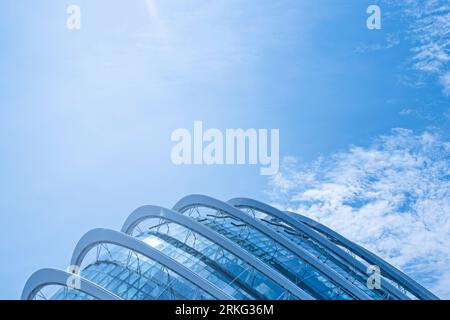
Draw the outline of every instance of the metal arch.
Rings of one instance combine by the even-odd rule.
[[[286,223],[295,229],[307,235],[341,258],[355,267],[364,274],[366,274],[367,268],[362,262],[356,259],[335,244],[333,243],[321,234],[312,229],[307,225],[298,221],[291,216],[269,205],[253,199],[245,198],[234,198],[226,202],[234,207],[243,208],[255,209],[280,220]],[[388,282],[384,282],[383,286],[386,290],[398,298],[404,300],[410,300],[410,298]]]
[[[255,257],[251,255],[233,242],[227,238],[187,216],[175,211],[157,206],[142,206],[134,211],[126,220],[122,228],[122,232],[130,234],[137,225],[143,221],[150,218],[162,218],[183,226],[201,235],[225,249],[229,251],[236,256],[256,269],[282,287],[294,295],[303,300],[313,300],[315,299],[284,276]]]
[[[322,224],[312,219],[296,213],[285,211],[285,213],[295,218],[299,221],[316,229],[323,234],[327,236],[335,239],[351,251],[363,258],[371,264],[379,266],[383,272],[410,292],[420,299],[429,300],[439,300],[439,298],[414,280],[384,260],[361,246],[351,241],[334,231]]]
[[[80,266],[87,253],[94,247],[99,244],[108,243],[129,249],[145,256],[163,265],[199,287],[217,299],[222,300],[234,300],[234,298],[224,292],[208,281],[202,278],[187,268],[158,250],[139,240],[123,233],[112,230],[104,229],[95,229],[86,233],[79,241],[74,250],[71,261],[71,265]]]
[[[287,249],[327,276],[358,299],[365,300],[372,300],[372,298],[361,290],[352,284],[346,279],[326,265],[321,262],[298,246],[286,237],[276,232],[259,221],[254,219],[240,210],[228,204],[214,198],[202,195],[191,195],[183,198],[174,206],[173,210],[180,212],[183,212],[194,207],[201,206],[216,210],[222,211],[244,222],[258,230],[276,242],[280,243]]]
[[[123,299],[102,287],[80,276],[60,270],[47,268],[39,270],[32,274],[25,284],[21,297],[22,300],[32,300],[41,289],[47,286],[54,285],[59,285],[67,288],[68,279],[69,280],[73,277],[77,277],[80,281],[80,288],[75,290],[79,291],[101,300],[123,300]]]

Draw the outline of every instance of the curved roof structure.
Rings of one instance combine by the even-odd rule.
[[[412,279],[377,256],[317,222],[297,214],[281,211],[267,204],[247,198],[236,198],[225,202],[202,195],[191,195],[180,200],[172,210],[156,206],[144,206],[137,209],[127,218],[120,232],[106,229],[95,229],[85,234],[74,249],[70,265],[72,270],[81,270],[78,274],[51,269],[39,270],[31,276],[24,287],[22,299],[96,299],[109,300],[132,299],[136,300],[153,299],[190,299],[195,300],[208,299],[231,300],[235,299],[294,300],[332,299],[347,300],[382,300],[439,299]],[[381,272],[375,275],[379,281],[375,287],[372,282],[374,275],[368,271],[375,265]],[[57,291],[44,295],[43,291],[55,286]],[[76,285],[68,285],[70,279],[76,277]]]
[[[23,290],[21,298],[23,300],[33,299],[40,290],[44,287],[53,285],[67,287],[70,280],[74,275],[70,273],[60,270],[47,268],[49,269],[42,269],[35,272],[28,280]],[[98,285],[88,280],[81,277],[75,276],[80,280],[78,291],[79,291],[95,299],[106,300],[122,300],[121,298]]]
[[[293,283],[275,270],[248,253],[237,245],[225,237],[215,232],[201,224],[175,211],[160,207],[152,206],[144,206],[134,211],[128,218],[122,228],[122,232],[131,233],[134,227],[144,220],[154,218],[158,218],[170,221],[184,226],[216,243],[224,249],[229,251],[237,257],[241,259],[265,275],[302,300],[309,300],[313,298],[308,294],[299,288]]]
[[[393,282],[398,284],[403,290],[408,292],[420,299],[429,300],[437,300],[439,298],[410,277],[371,252],[347,239],[341,235],[316,221],[307,217],[291,212],[284,212],[289,215],[330,239],[333,242],[345,248],[371,265],[378,265],[382,271],[382,273]]]
[[[256,210],[261,212],[292,227],[303,236],[307,236],[315,243],[320,246],[322,246],[332,254],[336,255],[350,265],[355,267],[360,274],[365,274],[368,267],[340,247],[335,245],[326,237],[310,228],[306,225],[298,221],[294,217],[271,206],[252,199],[242,198],[235,198],[228,201],[229,204],[242,209]],[[402,292],[390,283],[385,283],[384,286],[388,294],[392,294],[399,299],[408,299],[407,295]]]
[[[72,255],[71,266],[75,266],[79,267],[87,253],[96,245],[108,243],[129,249],[156,261],[180,275],[218,299],[229,300],[233,300],[233,297],[222,291],[208,281],[199,276],[170,257],[142,241],[140,241],[123,233],[106,229],[94,229],[85,234],[78,243]]]

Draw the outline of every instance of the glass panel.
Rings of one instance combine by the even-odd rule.
[[[51,300],[97,300],[96,298],[83,292],[65,287],[61,287],[51,298]]]
[[[151,300],[160,299],[181,300],[185,299],[192,300],[205,300],[214,299],[211,295],[202,290],[194,284],[190,282],[164,266],[146,257],[124,248],[117,246],[108,246],[108,253],[99,253],[96,261],[88,265],[82,270],[81,275],[87,279],[92,281],[100,285],[110,291],[125,299],[140,300]]]
[[[325,275],[321,273],[292,252],[280,244],[254,228],[229,215],[225,212],[203,207],[195,207],[184,213],[230,239],[252,254],[269,264],[295,283],[301,288],[317,299],[338,299],[349,300],[355,298]]]
[[[159,223],[153,226],[147,231],[137,236],[148,244],[153,245],[163,252],[190,269],[237,299],[285,299],[292,295],[286,290],[251,266],[210,240],[178,224],[160,219]],[[269,289],[262,287],[257,287],[264,282]]]
[[[353,285],[363,291],[372,298],[377,300],[384,299],[395,299],[395,297],[385,290],[372,290],[367,287],[367,275],[357,269],[310,237],[304,233],[295,229],[291,226],[278,219],[268,215],[256,209],[241,208],[239,209],[255,218],[257,218],[265,224],[285,236],[315,257],[345,278],[350,280]]]

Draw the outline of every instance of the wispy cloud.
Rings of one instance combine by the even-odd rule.
[[[370,44],[364,43],[360,44],[355,48],[355,52],[363,54],[364,53],[382,50],[390,49],[395,47],[400,44],[400,39],[397,33],[389,33],[386,37],[384,41],[385,42],[378,43],[374,43]]]
[[[445,0],[407,0],[409,1],[397,2],[397,4],[408,18],[408,35],[413,45],[410,51],[413,53],[412,60],[412,65],[414,69],[433,75],[437,75],[443,88],[443,93],[450,96],[450,72],[449,68],[450,56],[450,4]]]
[[[433,121],[436,120],[436,116],[431,112],[429,111],[430,107],[426,106],[427,107],[419,108],[413,108],[415,109],[410,108],[406,108],[402,109],[399,113],[399,115],[407,117],[413,117],[417,119],[429,121]]]
[[[424,77],[434,76],[442,86],[443,95],[450,96],[450,90],[450,5],[447,0],[406,0],[402,1],[394,0],[379,0],[379,1],[386,13],[385,18],[392,21],[395,24],[399,24],[400,20],[404,22],[404,28],[388,33],[383,42],[368,44],[359,44],[354,51],[361,53],[390,49],[396,47],[401,42],[408,46],[410,50],[410,56],[406,58],[408,61],[407,66],[412,70],[418,71],[419,75],[413,76],[406,74],[402,76],[402,80],[408,84],[419,87],[424,85]]]
[[[450,6],[447,1],[433,0],[407,1],[408,10],[406,12],[414,19],[410,25],[410,30],[413,41],[416,45],[412,50],[414,53],[415,68],[427,72],[435,72],[439,73],[448,68],[447,64],[450,60],[449,50],[450,44]]]
[[[295,158],[287,158],[279,174],[272,178],[270,185],[270,194],[275,205],[298,212],[318,220],[379,255],[407,273],[441,297],[450,298],[450,253],[448,245],[450,241],[450,143],[435,132],[426,132],[418,135],[406,129],[396,129],[389,135],[379,137],[375,143],[368,147],[351,147],[348,151],[320,159],[310,164],[300,164]]]

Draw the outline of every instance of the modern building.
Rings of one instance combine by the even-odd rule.
[[[155,206],[143,206],[132,213],[125,222],[120,232],[106,229],[95,229],[85,234],[74,249],[69,271],[50,269],[39,270],[30,277],[23,290],[22,299],[50,299],[61,300],[76,299],[143,300],[260,299],[267,300],[294,299],[388,300],[407,299],[439,299],[415,281],[379,257],[319,223],[301,215],[282,211],[255,200],[239,198],[224,202],[203,195],[192,195],[184,198],[177,203],[172,210]]]

